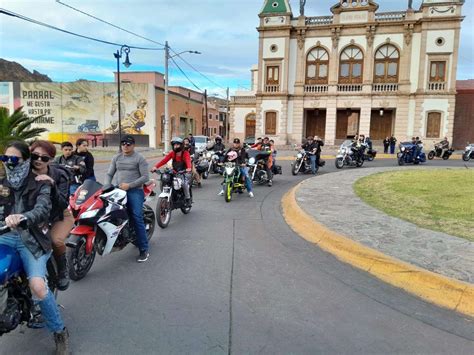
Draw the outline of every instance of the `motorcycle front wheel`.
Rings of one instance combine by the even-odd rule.
[[[356,163],[356,167],[362,167],[364,163],[364,160],[358,160]]]
[[[295,161],[294,165],[293,163],[292,171],[292,175],[295,176],[299,173],[301,166],[301,162],[299,161]]]
[[[169,224],[171,217],[171,207],[169,202],[167,198],[165,197],[160,197],[158,200],[157,204],[156,213],[156,217],[158,225],[163,229],[167,227]]]
[[[91,268],[95,259],[96,253],[96,248],[94,244],[91,254],[89,255],[86,254],[86,243],[84,239],[76,248],[68,248],[67,252],[67,256],[69,271],[69,275],[70,279],[76,281],[80,280],[85,277]]]
[[[230,202],[232,198],[232,194],[233,190],[232,184],[231,182],[227,182],[225,185],[225,200],[226,202]]]
[[[399,166],[403,166],[405,163],[404,157],[402,156],[401,155],[398,159],[398,164]]]
[[[469,153],[464,153],[462,157],[463,161],[469,161],[470,159],[470,153],[468,152]]]
[[[435,152],[431,151],[428,153],[428,158],[429,160],[433,160],[435,156]]]
[[[344,165],[344,161],[343,158],[337,158],[335,161],[335,165],[337,169],[342,169]]]

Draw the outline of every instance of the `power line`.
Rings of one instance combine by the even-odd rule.
[[[122,46],[123,44],[103,40],[96,38],[83,35],[73,32],[54,26],[27,17],[13,12],[2,8],[0,8],[0,14],[9,15],[7,16],[15,17],[28,22],[45,27],[81,38],[86,39],[97,42],[115,46]],[[132,49],[147,50],[163,50],[163,48],[140,47],[136,46],[127,46]]]
[[[73,10],[80,13],[92,18],[101,22],[109,25],[113,27],[135,36],[151,42],[159,45],[164,47],[165,45],[161,43],[148,38],[131,31],[107,21],[93,15],[74,7],[59,0],[56,0],[56,2]]]
[[[187,79],[198,91],[202,92],[203,90],[196,85],[188,76],[181,68],[176,62],[173,57],[170,57],[171,60],[178,69]]]

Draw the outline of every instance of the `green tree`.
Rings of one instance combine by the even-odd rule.
[[[31,128],[31,126],[38,117],[29,117],[22,111],[22,107],[17,108],[10,116],[7,109],[0,106],[0,152],[3,153],[8,144],[13,141],[26,141],[33,140],[48,130],[44,128]]]

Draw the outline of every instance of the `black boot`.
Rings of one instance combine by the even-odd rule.
[[[68,269],[66,253],[63,254],[55,257],[58,269],[58,288],[60,291],[64,291],[68,289],[69,285],[69,273]]]
[[[56,346],[56,349],[55,354],[58,355],[68,355],[70,354],[69,345],[69,334],[67,328],[64,328],[62,332],[56,333],[54,333],[54,338]]]

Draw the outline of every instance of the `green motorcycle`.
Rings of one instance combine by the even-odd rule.
[[[234,193],[241,192],[245,189],[245,185],[243,181],[242,182],[242,177],[239,165],[234,162],[227,162],[224,166],[224,193],[225,201],[229,203],[232,199],[232,194]]]

